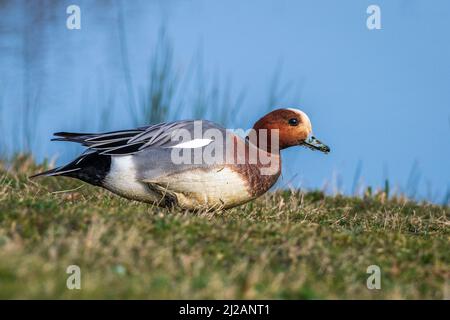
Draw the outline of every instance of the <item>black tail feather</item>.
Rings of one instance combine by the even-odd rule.
[[[57,132],[53,134],[58,138],[52,138],[51,141],[64,141],[80,143],[84,145],[85,140],[91,137],[95,136],[95,134],[89,133],[81,133],[61,132]]]
[[[30,176],[32,178],[43,176],[65,176],[75,178],[89,183],[95,185],[101,186],[104,178],[110,170],[111,158],[112,157],[95,153],[91,153],[82,155],[68,164],[63,166],[46,171]]]
[[[59,168],[55,168],[53,169],[52,169],[39,173],[33,175],[29,177],[30,179],[42,176],[51,176],[55,175],[55,174]]]
[[[55,135],[53,136],[64,137],[72,137],[87,136],[91,136],[95,134],[89,133],[82,133],[64,132],[57,132],[53,134]]]

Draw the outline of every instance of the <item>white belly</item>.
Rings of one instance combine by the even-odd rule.
[[[215,208],[225,208],[232,207],[247,202],[253,198],[248,191],[248,187],[239,174],[226,167],[218,169],[212,169],[208,171],[200,169],[191,170],[163,177],[158,179],[157,183],[176,195],[180,206],[184,208],[193,209],[202,207]]]
[[[103,183],[105,188],[119,195],[127,198],[133,200],[151,203],[161,201],[161,196],[149,189],[146,184],[137,180],[137,174],[134,163],[132,160],[132,156],[117,156],[112,158],[110,170]]]
[[[177,202],[180,207],[188,209],[207,208],[229,208],[247,202],[253,198],[248,191],[247,185],[239,174],[226,167],[215,169],[206,170],[200,169],[191,170],[160,177],[155,180],[149,181],[140,181],[136,178],[138,175],[131,156],[120,156],[112,158],[110,171],[104,181],[104,186],[109,190],[121,196],[134,200],[157,204],[162,204],[164,197],[168,194],[176,197]]]

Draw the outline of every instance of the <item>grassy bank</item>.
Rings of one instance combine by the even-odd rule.
[[[399,199],[386,200],[383,195],[364,199],[339,196],[326,198],[321,192],[303,193],[281,192],[271,193],[247,205],[223,212],[195,213],[165,210],[121,199],[105,191],[65,178],[47,178],[31,181],[26,177],[37,168],[25,159],[10,170],[0,169],[0,298],[260,298],[301,298],[438,298],[449,297],[450,238],[449,223],[450,209],[428,204],[419,204]],[[68,290],[66,286],[66,267],[77,264],[81,269],[81,290]],[[368,265],[378,265],[381,269],[381,290],[368,290],[366,285]]]

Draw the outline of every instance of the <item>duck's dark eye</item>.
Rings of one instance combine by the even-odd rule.
[[[292,118],[288,120],[289,124],[289,125],[293,126],[297,126],[298,124],[298,119],[294,118]]]

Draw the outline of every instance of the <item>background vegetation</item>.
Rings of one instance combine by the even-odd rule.
[[[39,162],[52,158],[62,164],[72,158],[82,150],[74,144],[49,144],[51,133],[59,131],[106,131],[177,119],[196,118],[211,119],[231,128],[249,128],[259,116],[272,109],[283,106],[303,106],[304,73],[300,73],[293,78],[286,75],[295,66],[287,63],[277,54],[276,63],[261,65],[264,72],[262,84],[258,89],[258,99],[249,96],[251,84],[237,81],[225,70],[214,65],[210,59],[229,60],[225,53],[217,57],[207,56],[200,40],[195,53],[186,54],[183,46],[173,40],[175,34],[170,32],[171,25],[158,8],[158,0],[149,4],[145,1],[129,4],[124,0],[80,1],[82,9],[82,30],[69,31],[65,27],[67,2],[56,0],[35,0],[1,1],[0,41],[0,159],[10,159],[18,154],[31,154]],[[337,120],[329,116],[331,110],[345,107],[331,103],[323,106],[320,116],[314,119],[314,124],[324,122],[332,134],[321,140],[335,139],[331,144],[333,152],[328,158],[321,158],[321,170],[316,170],[315,158],[310,154],[301,154],[302,168],[298,168],[299,155],[286,151],[283,170],[285,179],[277,187],[281,188],[322,187],[327,194],[343,193],[362,196],[369,183],[391,194],[401,194],[413,199],[426,199],[434,203],[446,205],[450,204],[450,185],[444,184],[434,185],[422,170],[425,159],[440,158],[439,153],[427,154],[420,161],[412,158],[401,167],[406,169],[400,182],[398,170],[389,174],[389,167],[378,158],[374,161],[368,155],[375,147],[388,143],[382,140],[374,142],[368,147],[356,146],[348,158],[347,169],[342,169],[343,138],[339,129],[331,130]],[[374,183],[373,163],[377,161],[383,172]],[[176,11],[181,4],[170,0],[166,9]],[[363,134],[373,141],[374,132],[368,131]],[[307,108],[317,108],[317,102],[313,99]],[[282,51],[286,56],[292,51],[286,46]],[[154,19],[156,23],[148,24],[141,22]],[[304,63],[296,60],[295,67]],[[252,58],[250,54],[242,64]],[[410,112],[411,117],[419,112]]]

